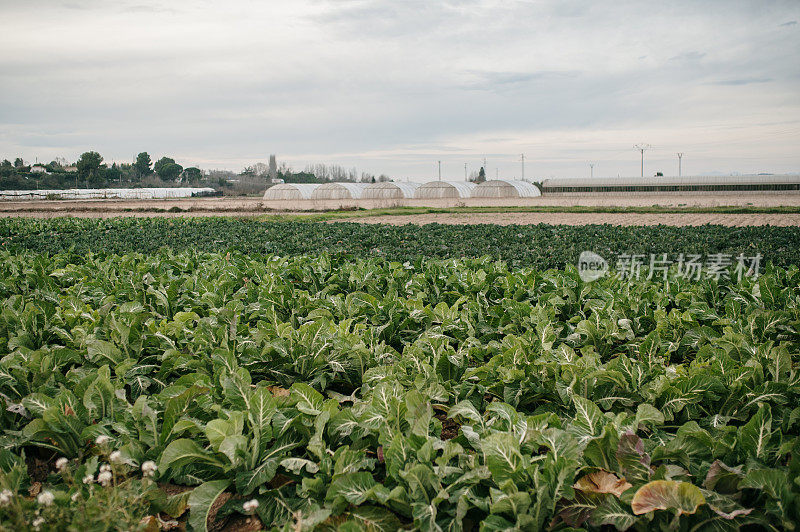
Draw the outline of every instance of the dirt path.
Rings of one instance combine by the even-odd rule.
[[[728,214],[702,213],[650,214],[616,213],[471,213],[457,214],[444,213],[436,214],[380,216],[344,219],[337,221],[352,221],[361,223],[398,225],[411,224],[422,225],[432,223],[461,225],[466,224],[492,224],[507,225],[516,224],[525,225],[534,224],[577,225],[600,224],[623,225],[652,225],[693,226],[709,224],[717,224],[727,226],[757,226],[762,225],[785,226],[800,226],[800,214]]]

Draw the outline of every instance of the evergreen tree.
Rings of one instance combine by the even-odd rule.
[[[98,152],[90,151],[82,154],[76,164],[79,177],[83,180],[96,182],[99,175],[99,171],[102,165],[103,157]]]
[[[149,175],[153,173],[153,170],[151,168],[151,158],[147,152],[142,152],[137,155],[135,163],[133,165],[136,177],[140,179]]]

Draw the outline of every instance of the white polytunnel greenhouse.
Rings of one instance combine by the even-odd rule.
[[[421,185],[416,189],[414,197],[417,199],[449,199],[453,198],[458,199],[469,198],[473,189],[476,187],[476,183],[464,182],[431,181]]]
[[[163,199],[184,198],[215,195],[216,191],[212,188],[205,187],[201,188],[183,187],[168,188],[139,188],[129,189],[125,188],[103,189],[62,189],[22,190],[10,190],[0,191],[0,199],[9,200],[63,199],[68,200],[101,199]]]
[[[312,194],[321,184],[315,184],[303,183],[304,184],[291,183],[281,184],[275,185],[267,189],[263,197],[264,200],[307,200],[311,199]]]
[[[414,198],[415,192],[421,183],[403,182],[381,182],[370,184],[366,187],[362,195],[362,199],[405,199]]]
[[[531,198],[541,196],[541,192],[537,186],[529,182],[514,180],[491,180],[478,184],[472,192],[472,198]]]
[[[368,185],[365,183],[354,183],[336,182],[334,183],[326,183],[321,185],[313,191],[310,199],[319,200],[361,199],[364,191]]]

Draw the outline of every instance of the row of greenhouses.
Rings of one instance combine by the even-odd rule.
[[[479,184],[467,182],[433,181],[425,183],[402,182],[358,183],[296,184],[279,184],[268,189],[264,196],[264,200],[305,200],[380,199],[453,199],[476,198],[529,198],[541,196],[539,188],[534,184],[522,181],[513,181],[491,180]]]

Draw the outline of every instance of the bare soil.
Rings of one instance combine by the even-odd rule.
[[[261,198],[254,197],[193,198],[165,200],[42,200],[20,201],[0,201],[0,217],[10,217],[19,216],[41,218],[62,217],[66,216],[77,217],[102,218],[123,216],[138,217],[212,216],[243,216],[262,215],[268,212],[262,205]]]
[[[118,217],[251,216],[281,213],[301,214],[341,208],[387,208],[403,206],[444,208],[461,206],[476,207],[568,207],[575,206],[598,207],[695,207],[750,206],[759,207],[800,206],[800,194],[752,194],[681,195],[555,196],[521,199],[485,199],[385,200],[332,200],[264,201],[259,197],[190,198],[166,200],[62,200],[0,201],[0,217],[82,217],[97,218]],[[605,223],[625,225],[649,225],[663,223],[674,225],[700,225],[706,223],[720,223],[726,225],[798,225],[796,214],[715,214],[539,213],[467,213],[461,214],[435,214],[358,218],[358,222],[399,224],[410,223],[501,223],[506,224],[557,223],[572,224]]]

